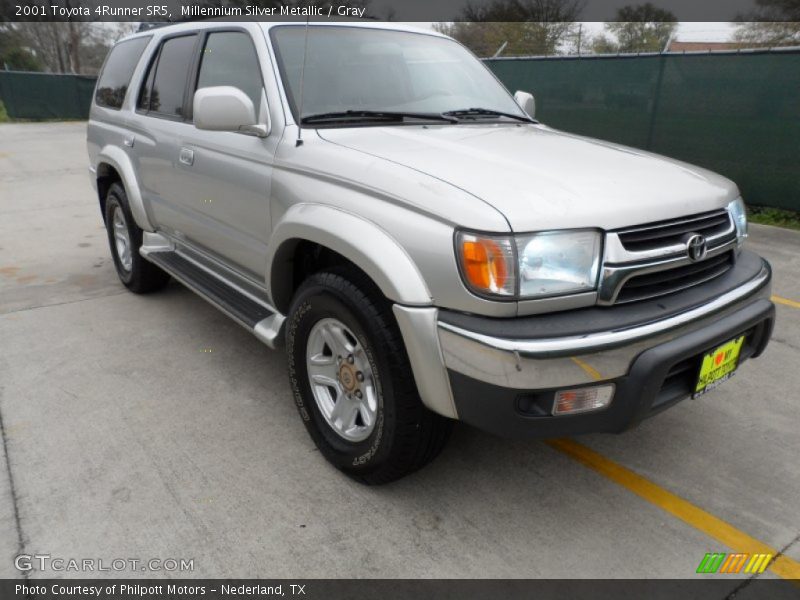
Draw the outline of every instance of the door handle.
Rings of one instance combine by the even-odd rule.
[[[183,164],[190,166],[193,164],[194,156],[193,151],[187,148],[181,148],[179,156],[179,161]]]
[[[129,137],[125,137],[123,141],[124,145],[128,147],[133,147],[134,145],[135,139],[134,135]]]

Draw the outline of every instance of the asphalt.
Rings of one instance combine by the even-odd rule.
[[[84,123],[0,125],[0,415],[4,442],[0,448],[0,577],[22,577],[12,560],[19,553],[68,558],[194,559],[193,577],[373,577],[692,578],[704,553],[733,551],[702,531],[544,442],[509,442],[460,425],[444,453],[426,469],[392,485],[372,489],[353,483],[325,463],[306,433],[291,401],[282,352],[271,352],[247,332],[177,283],[149,297],[127,293],[113,272],[98,206],[88,181]],[[790,557],[800,561],[800,305],[778,304],[778,326],[765,356],[745,364],[733,380],[700,400],[686,401],[623,435],[588,435],[575,440]],[[775,295],[800,303],[800,233],[753,225],[748,246],[772,261]],[[742,584],[743,575],[727,577],[732,591]],[[36,569],[30,578],[53,575]],[[124,576],[161,575],[134,571]]]

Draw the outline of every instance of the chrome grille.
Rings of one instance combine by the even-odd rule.
[[[641,275],[634,275],[623,284],[616,298],[616,304],[633,302],[672,293],[692,287],[711,280],[723,274],[733,266],[733,252],[729,252],[698,262],[674,268]]]
[[[646,251],[671,246],[680,243],[687,234],[694,233],[710,238],[728,232],[731,227],[731,222],[728,212],[722,209],[687,218],[654,223],[639,227],[626,229],[618,232],[619,239],[625,249],[632,252]],[[735,237],[735,230],[731,232]]]
[[[704,283],[722,275],[733,266],[737,242],[735,226],[727,211],[723,209],[671,220],[655,222],[607,233],[602,279],[598,293],[598,304],[605,305],[634,302],[678,292]],[[697,262],[690,260],[687,250],[687,239],[697,233],[706,239],[707,253],[703,260]]]

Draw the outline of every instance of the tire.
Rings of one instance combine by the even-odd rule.
[[[163,288],[169,280],[170,276],[155,265],[147,261],[138,253],[142,244],[143,232],[136,224],[132,215],[124,188],[115,182],[110,187],[106,196],[105,211],[105,219],[110,248],[118,276],[124,285],[134,293],[143,294]]]
[[[328,461],[355,480],[371,485],[388,483],[420,469],[440,453],[449,437],[453,422],[426,409],[419,398],[403,341],[389,303],[367,276],[355,269],[343,268],[313,274],[301,286],[294,297],[286,329],[286,346],[290,379],[297,408],[312,439]],[[346,430],[348,418],[334,421],[331,417],[353,381],[348,374],[355,367],[367,374],[357,381],[363,394],[352,428]],[[343,348],[341,340],[328,341],[336,331],[337,323],[343,326],[344,341],[349,341],[354,359],[351,364],[346,354],[333,368],[326,362],[329,353],[332,359]],[[310,373],[316,378],[330,368],[338,369],[339,377],[335,386],[312,385]],[[325,415],[331,405],[328,401],[338,394],[338,399],[330,415]],[[364,415],[373,411],[371,430]],[[318,401],[315,391],[324,398]],[[373,408],[365,406],[375,400]]]

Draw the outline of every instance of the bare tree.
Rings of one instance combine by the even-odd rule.
[[[492,0],[492,2],[478,6],[468,4],[460,16],[464,21],[435,24],[434,28],[460,41],[480,56],[491,56],[504,46],[504,55],[548,55],[558,53],[564,44],[573,36],[576,29],[576,21],[584,5],[583,0]]]
[[[615,53],[658,52],[663,50],[677,27],[677,18],[671,12],[657,7],[648,2],[644,4],[635,6],[631,5],[623,7],[617,10],[616,21],[604,25],[606,32],[596,37],[592,44],[593,51],[597,53]]]
[[[734,35],[734,39],[743,47],[765,47],[795,45],[800,45],[800,2],[796,0],[756,0],[757,9],[753,12],[738,16],[740,22]]]
[[[35,22],[5,23],[4,27],[13,33],[14,38],[19,46],[28,48],[41,63],[46,71],[57,73],[91,74],[96,72],[99,67],[95,50],[98,45],[108,47],[108,42],[104,38],[98,24],[86,22],[52,22],[40,21]]]
[[[0,22],[0,33],[8,45],[13,45],[17,53],[24,50],[34,57],[39,69],[55,73],[96,74],[99,69],[109,49],[117,39],[136,30],[136,23],[104,23],[76,20],[57,22],[40,20],[23,22]],[[69,7],[85,6],[91,10],[92,4],[86,0],[65,0],[62,4]]]
[[[118,38],[135,30],[137,25],[133,23],[104,23],[92,22],[90,17],[82,17],[88,20],[73,19],[63,22],[56,22],[41,20],[36,21],[16,22],[9,20],[0,23],[0,35],[16,55],[23,51],[28,52],[34,59],[40,70],[58,73],[93,74],[97,73],[110,47]],[[56,4],[67,9],[86,8],[91,12],[97,4],[97,0],[53,0],[48,4]]]

